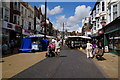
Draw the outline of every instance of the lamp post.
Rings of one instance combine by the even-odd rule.
[[[44,28],[45,26],[44,33],[44,38],[46,38],[46,28],[47,24],[46,23],[46,17],[47,11],[46,7],[47,9],[47,4],[46,0],[45,1],[45,23]]]
[[[106,40],[105,36],[105,32],[104,34],[105,30],[104,27],[106,24],[106,20],[105,19],[101,21],[101,23],[103,31],[103,54],[105,52],[105,48],[104,50],[105,44],[105,38]]]

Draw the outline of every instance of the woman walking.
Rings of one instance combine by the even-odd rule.
[[[96,41],[92,44],[93,48],[93,51],[92,52],[94,58],[96,51],[97,53],[98,46],[97,45],[97,41]]]

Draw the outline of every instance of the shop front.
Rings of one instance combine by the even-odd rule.
[[[105,33],[105,45],[108,46],[109,50],[109,52],[116,53],[119,55],[120,55],[120,17],[116,19],[112,22],[104,27]]]
[[[21,27],[17,25],[13,24],[9,22],[3,21],[2,32],[2,41],[7,41],[9,43],[12,41],[10,40],[14,40],[16,44],[19,42],[20,42],[21,31]],[[14,45],[17,47],[19,47],[19,45]]]
[[[10,40],[14,38],[14,33],[13,32],[15,31],[15,27],[14,27],[15,26],[14,24],[10,23],[9,22],[3,21],[3,26],[2,26],[2,39],[5,40],[9,42]],[[13,34],[12,33],[13,33]]]

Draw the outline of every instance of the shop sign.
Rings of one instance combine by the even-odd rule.
[[[103,26],[107,25],[106,24],[106,21],[104,20],[103,20],[99,23]]]
[[[105,28],[105,32],[107,32],[113,30],[117,28],[118,27],[114,25],[112,26],[108,26]]]
[[[102,29],[98,31],[98,35],[104,34],[104,33],[103,29]]]
[[[3,24],[3,28],[10,29],[11,30],[15,30],[15,28],[14,24],[4,21]]]
[[[109,51],[108,46],[105,46],[105,52],[108,52]]]
[[[23,34],[26,35],[30,35],[30,31],[28,30],[23,29]]]
[[[19,26],[15,26],[15,31],[20,32],[21,32],[21,28]]]
[[[30,33],[30,31],[28,30],[24,30],[25,33]]]
[[[13,26],[11,25],[13,24],[7,23],[7,27],[12,29]]]
[[[32,49],[37,50],[39,50],[38,45],[37,43],[32,43]]]

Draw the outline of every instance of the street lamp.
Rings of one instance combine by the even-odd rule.
[[[47,23],[46,25],[46,20],[47,8],[46,10],[47,6],[47,1],[45,0],[45,23],[44,28],[45,26],[44,34],[44,38],[46,38],[46,27]]]

